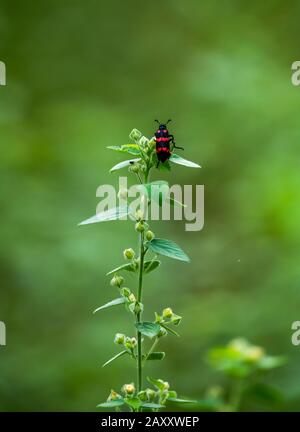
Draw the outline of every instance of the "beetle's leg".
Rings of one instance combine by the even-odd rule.
[[[182,147],[177,147],[174,140],[174,136],[173,135],[169,135],[170,140],[171,141],[169,142],[173,144],[173,148],[175,148],[183,150],[185,149]]]

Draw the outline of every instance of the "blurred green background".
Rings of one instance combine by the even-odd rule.
[[[222,383],[223,378],[211,369],[204,358],[208,349],[241,335],[273,354],[288,355],[288,364],[270,374],[266,380],[284,393],[284,399],[277,409],[296,410],[300,409],[300,349],[291,344],[291,323],[300,318],[299,305],[300,254],[299,99],[300,89],[291,85],[291,63],[299,58],[299,24],[300,4],[296,1],[229,1],[223,4],[215,0],[182,2],[178,0],[160,2],[75,0],[43,1],[2,0],[0,7],[0,59],[7,65],[7,86],[0,89],[1,171],[0,193],[2,222],[0,227],[1,249],[1,281],[0,318],[7,325],[7,347],[0,347],[0,410],[92,410],[107,397],[109,391],[135,379],[135,367],[128,358],[103,369],[99,366],[117,351],[112,341],[117,331],[132,332],[132,326],[125,311],[116,308],[92,316],[93,309],[116,296],[105,273],[123,261],[122,252],[125,247],[136,247],[136,236],[130,222],[113,222],[78,228],[77,223],[94,214],[97,203],[96,188],[103,183],[117,184],[118,175],[109,174],[109,169],[125,156],[106,150],[106,146],[127,143],[129,133],[134,126],[150,137],[155,127],[153,119],[173,119],[170,129],[179,145],[186,147],[183,156],[202,165],[201,171],[175,166],[170,174],[157,174],[157,178],[169,179],[170,184],[205,184],[205,226],[202,232],[185,233],[184,222],[162,222],[151,225],[157,235],[175,240],[193,259],[189,265],[164,258],[161,270],[148,276],[145,289],[146,319],[152,319],[152,312],[168,306],[184,317],[180,328],[181,338],[167,337],[160,346],[168,355],[162,363],[148,365],[146,374],[164,378],[182,395],[201,398],[209,386]],[[244,409],[270,409],[259,402],[250,402]],[[134,289],[134,279],[127,277],[126,284]]]

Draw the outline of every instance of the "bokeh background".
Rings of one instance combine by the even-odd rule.
[[[291,344],[291,323],[299,318],[300,251],[299,104],[300,89],[291,85],[291,63],[299,58],[299,24],[300,4],[296,1],[229,1],[224,4],[214,0],[184,2],[177,0],[160,2],[75,0],[43,1],[2,0],[0,7],[0,58],[7,65],[7,87],[0,87],[1,175],[0,189],[1,211],[1,279],[0,318],[7,325],[7,347],[0,347],[0,410],[95,410],[96,404],[106,399],[109,391],[135,379],[135,367],[127,358],[103,369],[99,366],[118,350],[113,343],[114,334],[120,330],[130,334],[132,328],[126,312],[117,308],[93,316],[93,309],[116,296],[105,273],[123,261],[122,252],[125,247],[136,247],[136,236],[130,222],[113,222],[78,228],[77,223],[94,214],[97,203],[96,188],[103,183],[117,184],[118,175],[108,174],[111,166],[124,159],[123,155],[106,150],[106,146],[128,143],[128,133],[135,127],[151,137],[155,126],[153,119],[174,119],[170,127],[180,145],[186,148],[183,156],[202,165],[201,171],[175,166],[170,174],[157,173],[156,178],[168,179],[170,183],[205,184],[205,228],[199,233],[184,232],[184,222],[163,222],[152,225],[156,234],[177,241],[193,260],[189,265],[164,258],[160,271],[147,276],[145,292],[146,319],[152,319],[152,312],[168,306],[184,317],[180,330],[181,338],[170,337],[163,340],[161,346],[168,354],[163,363],[149,365],[146,374],[165,378],[182,395],[201,398],[209,386],[223,384],[223,377],[212,370],[205,358],[208,349],[241,336],[263,347],[271,354],[285,354],[288,358],[287,365],[273,372],[265,379],[284,394],[282,402],[274,408],[257,401],[245,405],[243,409],[273,409],[296,410],[300,409],[300,348]],[[134,279],[127,278],[126,285],[134,288]]]

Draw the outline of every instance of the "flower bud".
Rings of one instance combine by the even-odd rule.
[[[123,345],[125,341],[125,335],[120,333],[118,333],[115,335],[114,342],[114,343],[119,345]]]
[[[140,165],[135,163],[135,164],[129,166],[129,171],[133,173],[137,173],[139,172],[141,167],[140,166]]]
[[[148,399],[150,402],[153,401],[156,395],[156,393],[153,389],[147,388],[145,391],[147,395]]]
[[[155,323],[159,323],[163,321],[163,320],[162,316],[161,316],[155,312]]]
[[[138,130],[134,128],[129,135],[129,138],[135,141],[137,141],[142,137],[142,133]]]
[[[122,283],[123,283],[124,279],[122,276],[114,275],[115,276],[111,279],[110,284],[113,286],[121,287]]]
[[[138,393],[138,397],[141,401],[145,402],[149,400],[148,399],[147,392],[145,391],[141,391]]]
[[[178,315],[174,314],[173,314],[171,318],[171,323],[174,325],[179,325],[181,321],[182,317]]]
[[[139,139],[139,143],[138,144],[143,147],[145,147],[148,143],[149,139],[144,136],[143,136]]]
[[[130,260],[133,258],[134,258],[135,254],[133,249],[131,248],[127,248],[129,249],[125,249],[123,252],[124,258]]]
[[[258,346],[252,346],[248,348],[245,353],[246,360],[247,360],[250,362],[255,362],[261,359],[264,355],[265,354],[264,349]]]
[[[164,388],[164,390],[169,390],[170,386],[168,382],[164,381],[166,382],[163,382]]]
[[[134,337],[132,337],[130,341],[131,341],[132,348],[135,348],[137,344],[137,339]]]
[[[166,336],[168,334],[167,330],[165,328],[161,327],[159,333],[157,335],[158,339],[159,338]]]
[[[148,230],[146,233],[146,235],[145,235],[147,240],[150,241],[154,238],[154,233],[152,231]]]
[[[169,306],[167,309],[166,307],[163,311],[163,318],[172,318],[173,314],[173,312],[171,308]]]
[[[126,287],[123,287],[120,291],[121,295],[124,297],[129,297],[129,296],[131,293],[130,289]]]
[[[107,399],[107,401],[115,400],[120,399],[121,399],[121,395],[119,394],[113,390],[111,390],[110,394]]]
[[[118,192],[118,198],[121,199],[126,199],[128,196],[128,190],[125,188],[121,189]]]
[[[135,302],[136,300],[136,298],[134,294],[132,292],[128,297],[129,301],[131,302]]]
[[[130,384],[126,384],[122,387],[122,391],[123,390],[125,394],[131,395],[134,394],[135,390],[134,384],[132,383]]]
[[[142,303],[135,301],[137,302],[134,302],[129,305],[129,309],[132,313],[137,314],[141,312],[143,312],[143,305]]]
[[[144,223],[140,221],[141,222],[137,222],[135,226],[135,230],[138,232],[142,233],[145,229]]]
[[[140,209],[138,209],[135,213],[135,219],[138,221],[142,220],[144,216],[144,214],[142,210]]]

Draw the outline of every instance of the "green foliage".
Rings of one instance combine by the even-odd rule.
[[[141,323],[136,323],[135,325],[138,331],[144,335],[150,338],[157,336],[160,330],[160,326],[158,324],[150,322],[139,322]]]
[[[163,255],[177,260],[188,262],[191,260],[189,258],[186,254],[175,242],[169,240],[158,238],[154,238],[154,239],[147,243],[147,247],[153,252],[157,254]]]
[[[126,302],[126,299],[124,297],[120,297],[107,303],[102,306],[99,307],[95,309],[93,313],[95,313],[103,309],[110,308],[110,307],[122,304]]]

